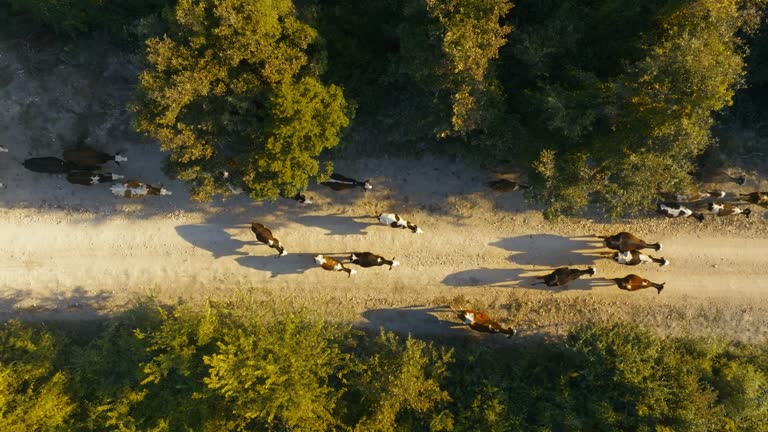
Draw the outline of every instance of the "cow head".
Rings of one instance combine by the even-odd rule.
[[[159,194],[162,195],[172,195],[172,192],[168,190],[161,186]]]
[[[313,257],[313,258],[317,264],[321,265],[325,263],[325,257],[322,255],[320,254]]]
[[[365,191],[370,190],[372,189],[372,185],[369,183],[370,179],[368,179],[363,182],[363,187]]]

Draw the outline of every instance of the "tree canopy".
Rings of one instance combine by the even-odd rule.
[[[337,146],[342,129],[348,125],[352,112],[339,87],[321,83],[320,77],[322,53],[310,53],[311,44],[318,36],[314,29],[300,20],[291,1],[201,0],[180,0],[174,9],[168,35],[147,40],[147,67],[140,77],[138,102],[134,105],[137,129],[158,140],[162,148],[170,152],[170,170],[179,178],[193,183],[193,198],[207,199],[215,193],[230,194],[232,187],[242,187],[256,199],[274,199],[281,193],[292,195],[306,187],[310,177],[328,175],[329,166],[322,168],[316,158],[322,150]]]

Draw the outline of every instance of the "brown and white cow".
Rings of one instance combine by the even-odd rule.
[[[110,182],[124,178],[124,176],[112,173],[95,173],[91,171],[81,170],[73,170],[68,172],[66,178],[68,182],[81,185],[89,186],[97,184]]]
[[[615,282],[620,289],[630,291],[634,291],[647,288],[656,288],[658,295],[664,288],[665,282],[660,284],[652,282],[635,274],[630,274],[622,278],[615,278],[609,279]]]
[[[661,266],[667,266],[671,262],[664,258],[655,258],[649,255],[643,254],[636,250],[625,252],[617,252],[613,254],[613,260],[618,263],[632,266],[642,264],[653,262],[658,264]]]
[[[356,180],[342,175],[337,173],[332,173],[329,180],[321,183],[320,184],[327,186],[334,190],[340,190],[349,189],[357,187],[361,187],[365,191],[372,189],[372,186],[369,182],[369,180],[361,181]]]
[[[741,214],[749,218],[752,211],[750,208],[741,209],[741,208],[728,203],[711,202],[708,206],[709,211],[714,214],[721,217],[726,216],[737,215]]]
[[[511,327],[504,328],[497,322],[491,319],[486,313],[470,309],[464,310],[455,310],[451,308],[456,313],[458,318],[465,324],[475,331],[494,334],[499,333],[506,334],[508,339],[517,334],[517,331]]]
[[[349,277],[357,272],[356,270],[347,268],[341,263],[329,256],[325,256],[321,254],[314,257],[315,262],[321,266],[324,270],[333,271],[343,271],[347,273]]]
[[[420,234],[424,231],[415,225],[407,221],[402,218],[397,214],[393,213],[381,213],[378,217],[379,221],[383,224],[388,225],[391,227],[396,228],[410,229],[414,233]]]
[[[271,248],[275,249],[278,253],[278,257],[284,256],[288,254],[287,252],[279,240],[273,237],[272,232],[261,223],[253,222],[251,225],[251,230],[255,235],[258,241],[267,245]]]
[[[388,260],[381,256],[368,252],[355,252],[350,255],[349,260],[351,263],[359,265],[364,268],[376,266],[388,265],[390,266],[389,271],[393,267],[401,264],[393,258],[392,260]]]
[[[748,194],[739,194],[739,200],[746,201],[755,204],[760,205],[765,207],[768,206],[768,192],[763,192],[757,191],[759,192],[752,192]]]
[[[157,187],[134,180],[130,180],[125,182],[111,185],[110,189],[115,196],[120,196],[128,198],[141,198],[148,195],[170,195],[173,193],[162,187]]]
[[[621,252],[625,252],[633,250],[637,250],[647,248],[652,248],[657,251],[662,249],[661,243],[648,243],[642,240],[630,233],[626,232],[621,232],[612,236],[596,236],[599,238],[604,239],[604,245],[610,249],[617,250]]]

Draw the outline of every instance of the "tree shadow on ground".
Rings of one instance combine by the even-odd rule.
[[[69,319],[86,320],[99,318],[111,312],[109,304],[112,299],[112,294],[105,291],[92,293],[79,286],[70,291],[61,290],[45,296],[38,296],[33,292],[22,290],[11,290],[0,292],[0,320],[18,319],[25,320],[64,320]]]
[[[271,273],[271,278],[275,278],[283,275],[302,274],[308,270],[315,268],[321,271],[327,271],[320,268],[318,264],[314,261],[314,256],[321,254],[325,256],[329,256],[343,263],[347,266],[348,263],[344,261],[349,255],[347,254],[319,252],[315,253],[305,253],[289,254],[280,258],[276,254],[272,256],[250,256],[240,257],[235,259],[240,265],[252,269]],[[354,266],[349,266],[349,268],[354,268]]]
[[[593,236],[584,236],[566,237],[550,234],[531,234],[499,240],[491,245],[513,252],[508,261],[518,264],[555,267],[586,265],[593,265],[596,259],[604,255],[600,249],[603,245],[601,240]]]
[[[240,250],[243,246],[254,243],[263,244],[255,241],[244,241],[236,238],[225,230],[226,226],[210,224],[201,224],[197,225],[182,225],[175,228],[177,233],[185,240],[194,246],[208,251],[212,253],[215,259],[223,257],[236,255],[240,256],[249,254]],[[230,227],[235,228],[249,229],[248,225],[239,225]]]
[[[523,278],[522,275],[527,270],[517,269],[500,269],[480,268],[478,269],[464,270],[446,276],[442,281],[444,285],[456,287],[481,286],[507,287],[511,288],[517,286]]]
[[[304,226],[317,227],[322,229],[328,231],[325,235],[366,235],[365,229],[371,225],[377,224],[378,220],[372,217],[362,216],[345,216],[338,213],[329,215],[307,215],[296,218],[295,222]],[[367,219],[371,221],[370,223],[359,222],[358,219]]]

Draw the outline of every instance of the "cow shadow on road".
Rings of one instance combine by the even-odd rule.
[[[521,282],[523,278],[522,274],[528,270],[516,269],[502,269],[480,268],[478,269],[464,270],[446,276],[442,281],[444,285],[456,287],[479,286],[514,287]]]
[[[588,265],[593,265],[596,260],[605,256],[601,240],[593,236],[566,237],[552,234],[533,234],[503,239],[490,244],[511,252],[509,261],[517,264],[554,267]]]
[[[319,252],[315,253],[302,253],[290,254],[278,258],[277,254],[268,256],[252,256],[240,257],[235,259],[240,265],[252,269],[271,273],[271,279],[283,275],[301,274],[311,269],[320,269],[319,265],[314,261],[314,256],[320,254],[332,257],[346,266],[350,268],[356,268],[356,266],[349,266],[346,260],[348,254]]]
[[[220,226],[209,224],[204,224],[200,225],[182,225],[175,228],[177,233],[185,240],[194,246],[208,251],[212,253],[215,259],[228,256],[239,255],[249,255],[245,252],[240,250],[243,246],[256,243],[253,241],[244,241],[236,238],[231,234],[226,231],[224,226]],[[242,229],[249,229],[249,227],[243,224]]]
[[[445,277],[442,282],[444,285],[456,287],[486,286],[506,288],[518,288],[533,289],[556,292],[561,292],[569,290],[590,290],[600,284],[595,281],[604,280],[599,277],[592,278],[584,276],[570,283],[565,287],[549,287],[535,276],[545,276],[555,269],[548,269],[527,270],[519,269],[495,269],[481,268],[479,269],[466,270],[451,274]]]
[[[306,271],[317,266],[310,254],[289,254],[278,258],[277,254],[266,256],[250,256],[240,257],[235,259],[240,265],[252,269],[271,273],[271,279],[283,275],[302,274]]]
[[[295,223],[310,227],[317,227],[329,232],[324,235],[366,235],[365,229],[371,225],[378,223],[378,220],[372,217],[361,216],[350,216],[338,214],[330,215],[310,215],[300,216],[295,219]],[[359,222],[357,219],[370,219],[371,223]]]
[[[368,310],[361,314],[368,322],[360,323],[355,327],[373,334],[378,333],[381,329],[404,336],[410,335],[446,346],[460,347],[468,343],[476,344],[481,343],[488,346],[505,346],[515,341],[502,336],[476,332],[470,329],[460,321],[448,306],[429,307],[425,306],[404,307]]]

